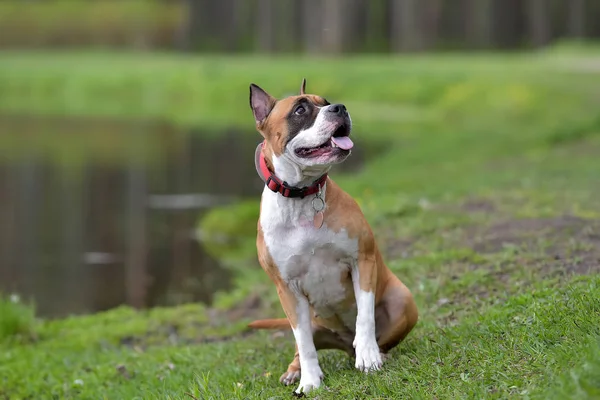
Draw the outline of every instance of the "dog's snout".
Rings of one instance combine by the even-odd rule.
[[[347,114],[347,112],[346,107],[342,104],[334,104],[329,106],[328,111],[329,112],[339,115],[343,116]]]

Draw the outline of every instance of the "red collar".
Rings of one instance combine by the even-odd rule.
[[[327,173],[323,175],[315,181],[309,186],[300,188],[291,186],[276,176],[268,168],[262,149],[265,145],[264,140],[258,147],[256,151],[256,163],[257,171],[261,177],[265,182],[266,186],[272,191],[280,194],[285,197],[292,198],[303,198],[309,195],[318,193],[324,187],[328,175]]]

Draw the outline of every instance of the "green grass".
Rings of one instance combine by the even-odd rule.
[[[325,376],[324,387],[307,397],[325,399],[353,398],[368,399],[399,398],[424,399],[487,398],[600,399],[600,203],[600,119],[600,66],[598,53],[580,54],[554,52],[534,55],[428,56],[393,58],[328,59],[193,57],[159,55],[0,53],[0,110],[14,113],[161,119],[184,125],[253,126],[247,98],[248,83],[254,81],[275,95],[297,91],[301,78],[307,76],[309,90],[347,104],[355,124],[355,143],[379,148],[360,172],[344,176],[334,173],[334,179],[357,199],[376,233],[389,266],[412,290],[422,315],[418,325],[377,374],[362,375],[345,355],[331,350],[319,354]],[[199,223],[207,237],[237,236],[234,248],[208,242],[211,251],[236,271],[237,289],[219,295],[211,309],[196,304],[137,312],[124,307],[95,315],[38,323],[33,344],[8,338],[0,342],[0,398],[71,399],[290,399],[293,388],[280,386],[278,379],[293,356],[293,336],[274,332],[246,333],[243,324],[254,318],[282,315],[273,286],[257,265],[252,242],[254,197],[240,204],[216,210]]]
[[[17,295],[7,296],[0,295],[0,341],[6,339],[28,341],[35,337],[35,310],[33,306],[22,303],[21,299]]]

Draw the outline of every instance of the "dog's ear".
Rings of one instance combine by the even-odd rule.
[[[300,90],[300,95],[305,95],[306,84],[306,80],[307,79],[303,78]]]
[[[268,93],[258,86],[252,83],[250,86],[250,105],[255,119],[257,123],[264,121],[267,117],[276,103],[276,99],[269,95]]]

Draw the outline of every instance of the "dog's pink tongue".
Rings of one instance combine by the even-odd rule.
[[[351,139],[347,136],[343,136],[341,137],[332,137],[332,141],[340,148],[344,149],[345,150],[350,150],[353,146],[354,145]]]

